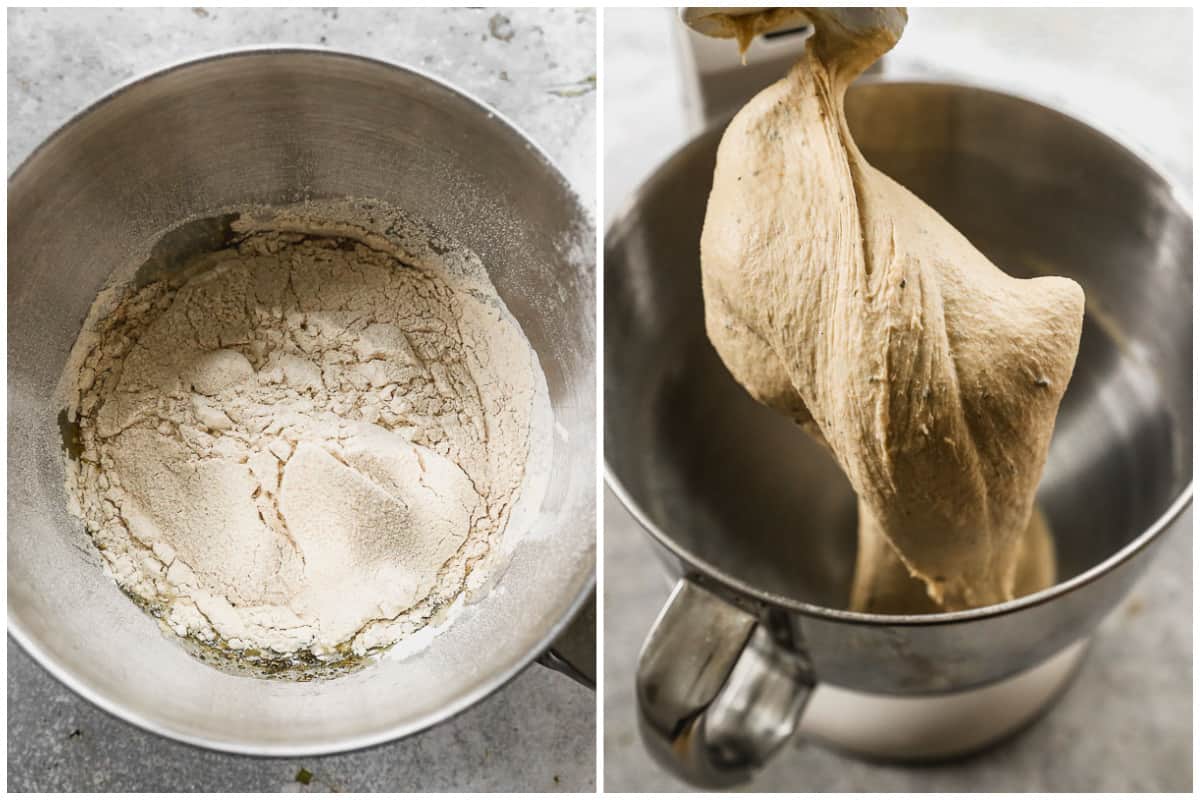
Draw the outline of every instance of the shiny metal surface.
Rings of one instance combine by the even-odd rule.
[[[636,678],[640,731],[649,749],[659,763],[704,786],[732,786],[747,780],[795,731],[813,683],[810,665],[799,649],[776,643],[768,626],[759,624],[756,616],[729,603],[690,580],[680,579],[645,641]]]
[[[812,24],[811,17],[802,8],[788,7],[680,7],[678,13],[680,20],[690,28],[703,35],[719,37],[728,36],[724,18],[744,16],[782,9],[793,9],[788,12],[780,14],[759,30],[759,33],[773,32]],[[843,7],[824,9],[825,18],[836,20],[845,30],[854,31],[878,27],[881,22],[902,31],[905,23],[903,9],[882,7]]]
[[[814,683],[810,666],[801,651],[781,646],[773,640],[766,626],[759,625],[755,629],[721,691],[705,713],[705,732],[719,767],[728,773],[759,768],[793,735]]]
[[[723,26],[715,23],[714,17],[723,16],[731,17],[755,14],[770,10],[774,7],[679,7],[678,12],[679,20],[687,26],[698,33],[708,36],[719,36]],[[803,17],[802,12],[797,12],[796,17]],[[804,24],[802,20],[799,24]]]
[[[69,122],[22,164],[9,181],[9,374],[8,604],[10,633],[59,679],[103,708],[141,726],[184,741],[237,752],[282,755],[348,750],[410,734],[458,712],[496,688],[543,651],[589,593],[595,565],[593,227],[575,197],[549,160],[515,128],[479,103],[430,77],[388,63],[327,51],[283,48],[225,53],[173,67],[125,85]],[[423,650],[336,680],[301,684],[231,676],[205,666],[168,639],[104,575],[78,521],[67,515],[54,389],[85,313],[112,271],[145,254],[161,233],[192,216],[206,216],[229,205],[343,196],[374,198],[401,208],[453,236],[479,254],[500,294],[537,351],[548,385],[556,423],[547,491],[499,584]]]
[[[670,572],[694,580],[759,619],[787,628],[820,681],[865,692],[902,695],[953,692],[992,683],[1039,663],[1088,634],[1127,592],[1191,498],[1192,242],[1189,202],[1149,165],[1110,138],[1061,113],[1015,97],[959,85],[868,81],[853,86],[846,101],[850,123],[865,157],[935,207],[1002,268],[1019,275],[1066,274],[1082,283],[1089,302],[1077,368],[1063,403],[1038,499],[1056,536],[1061,582],[1047,590],[1000,606],[920,617],[867,615],[846,610],[856,539],[854,494],[832,459],[787,420],[754,402],[729,376],[705,337],[699,275],[699,239],[721,125],[699,136],[662,166],[608,231],[605,260],[605,452],[611,486],[660,545]],[[690,678],[682,665],[675,679]]]
[[[725,686],[757,624],[756,616],[733,606],[689,580],[680,580],[648,635],[640,657],[636,679],[640,729],[643,740],[653,756],[664,766],[684,773],[691,781],[712,786],[733,785],[744,778],[745,769],[727,768],[710,745],[705,728],[705,713]]]

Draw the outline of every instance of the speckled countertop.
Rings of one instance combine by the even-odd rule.
[[[1021,735],[982,755],[955,763],[919,768],[868,764],[798,740],[787,746],[747,789],[763,791],[1189,791],[1192,786],[1192,543],[1189,511],[1131,595],[1102,626],[1076,680],[1050,713]],[[1063,105],[1151,153],[1184,187],[1192,184],[1191,10],[984,10],[916,9],[888,67],[910,75],[952,76],[1029,95],[1051,105]],[[605,15],[605,210],[610,220],[642,180],[690,135],[684,111],[682,83],[671,40],[672,12],[657,10],[608,10]],[[641,643],[670,589],[638,524],[611,494],[605,500],[605,789],[612,791],[676,791],[688,788],[652,763],[639,740],[633,703],[633,670]]]
[[[12,171],[41,140],[83,106],[134,75],[226,47],[276,43],[322,45],[414,65],[460,86],[510,118],[550,154],[590,208],[595,206],[595,11],[570,9],[28,9],[8,10],[8,171]],[[478,706],[422,734],[366,751],[322,758],[258,759],[204,751],[157,737],[108,716],[58,684],[10,640],[8,646],[8,790],[13,791],[448,791],[589,791],[595,788],[595,695],[549,669],[532,667]]]

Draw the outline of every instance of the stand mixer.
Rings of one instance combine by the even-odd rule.
[[[804,31],[773,37],[760,72],[740,72],[733,42],[711,42],[679,25],[683,62],[694,68],[688,92],[692,120],[709,126],[658,169],[608,231],[606,242],[606,454],[610,485],[655,541],[676,587],[647,639],[636,678],[644,742],[665,766],[693,783],[713,787],[740,783],[796,733],[870,758],[913,761],[963,756],[1016,732],[1049,706],[1074,673],[1093,630],[1128,591],[1169,529],[1184,526],[1191,495],[1191,215],[1168,180],[1121,145],[1074,119],[1021,98],[962,85],[861,80],[847,95],[847,119],[866,158],[933,206],[999,266],[1014,275],[1065,274],[1082,283],[1089,301],[1077,367],[1064,399],[1038,499],[1056,533],[1061,580],[1049,589],[998,606],[926,616],[882,616],[846,611],[856,538],[854,494],[832,458],[786,419],[754,402],[726,371],[705,336],[699,274],[699,239],[718,141],[729,113],[792,64],[803,45]],[[682,20],[693,25],[712,9],[685,9]]]

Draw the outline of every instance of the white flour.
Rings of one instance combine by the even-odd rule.
[[[331,663],[376,651],[419,629],[462,593],[471,573],[496,547],[525,476],[531,409],[542,378],[530,345],[472,259],[439,247],[419,253],[362,230],[296,218],[265,231],[243,223],[244,237],[236,246],[192,260],[182,274],[99,300],[75,349],[79,368],[70,410],[78,419],[81,454],[68,462],[68,492],[117,582],[178,634],[261,663],[317,660]]]

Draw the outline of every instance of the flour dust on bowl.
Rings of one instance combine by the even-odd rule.
[[[1082,285],[1087,299],[1079,357],[1061,406],[1037,499],[1056,536],[1058,583],[1005,603],[950,613],[891,615],[850,611],[857,522],[855,493],[831,456],[791,421],[754,401],[729,373],[707,337],[700,274],[700,240],[723,124],[698,136],[662,165],[608,231],[605,252],[605,456],[611,485],[654,540],[677,587],[644,646],[637,679],[643,740],[665,766],[698,785],[727,785],[744,780],[796,732],[875,758],[915,760],[956,756],[991,743],[1034,719],[1064,686],[1097,624],[1122,600],[1171,529],[1187,526],[1191,496],[1191,216],[1186,199],[1156,170],[1117,142],[1076,119],[1018,97],[969,86],[868,80],[855,83],[845,96],[848,126],[866,159],[936,209],[992,261],[1014,276],[1066,275]]]
[[[84,111],[46,141],[10,178],[9,259],[9,628],[13,636],[59,679],[105,709],[155,732],[223,750],[276,755],[338,751],[372,744],[424,729],[485,696],[546,650],[588,594],[594,568],[594,271],[591,221],[551,162],[518,131],[468,96],[410,69],[336,52],[290,49],[225,52],[134,80]]]

